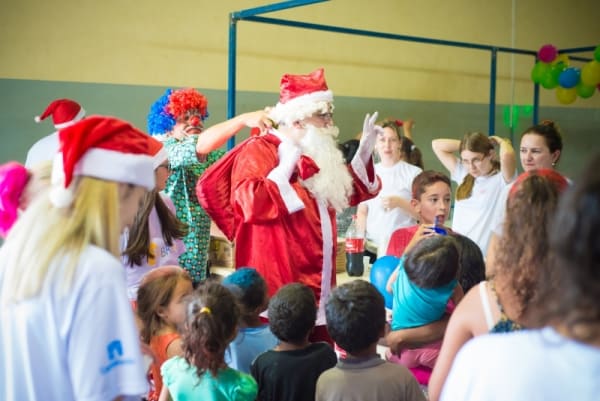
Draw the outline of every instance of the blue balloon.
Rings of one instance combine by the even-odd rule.
[[[560,73],[558,81],[560,86],[567,89],[574,88],[579,82],[581,73],[579,69],[574,67],[569,67],[564,70]]]
[[[376,260],[371,267],[370,276],[370,281],[378,290],[384,298],[386,308],[392,309],[393,300],[391,293],[387,292],[386,287],[387,282],[390,276],[399,264],[399,258],[392,256],[383,256]]]

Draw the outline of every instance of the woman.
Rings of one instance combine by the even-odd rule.
[[[563,146],[562,137],[560,132],[556,124],[550,120],[546,120],[541,123],[533,126],[525,130],[521,136],[520,145],[520,156],[521,164],[525,172],[531,171],[535,169],[554,169],[560,158]],[[506,214],[506,202],[510,186],[507,186],[503,192],[498,203],[498,210],[495,214],[495,220],[492,224],[493,228],[486,257],[486,268],[488,276],[493,273],[498,239],[502,236],[502,228]]]
[[[519,330],[523,327],[531,327],[533,316],[529,306],[536,297],[536,283],[541,277],[540,272],[548,262],[549,245],[547,238],[547,226],[557,208],[559,196],[568,186],[567,181],[559,174],[552,170],[534,170],[522,174],[513,185],[509,195],[507,217],[504,228],[507,234],[500,239],[495,276],[487,281],[483,281],[472,288],[458,305],[450,317],[438,359],[429,384],[429,393],[431,401],[437,401],[443,384],[454,358],[461,346],[473,337],[489,333],[507,332]]]
[[[357,226],[366,231],[366,237],[377,245],[378,255],[385,254],[390,236],[396,229],[415,225],[417,217],[410,203],[412,180],[423,170],[402,160],[401,143],[401,137],[398,125],[395,121],[385,121],[382,125],[383,131],[377,138],[375,149],[380,161],[375,166],[375,172],[380,177],[382,185],[379,195],[375,198],[359,204],[357,211]]]
[[[597,231],[600,220],[600,157],[596,155],[561,200],[549,230],[549,263],[540,265],[539,279],[536,285],[537,296],[533,299],[531,310],[532,324],[543,329],[530,330],[498,336],[481,336],[466,344],[455,359],[443,389],[441,400],[474,400],[481,401],[502,399],[543,400],[555,400],[576,399],[582,401],[597,400],[600,389],[598,378],[600,367],[600,279],[598,264],[600,257],[600,238]]]
[[[465,235],[477,243],[485,256],[490,236],[497,202],[502,191],[516,176],[516,163],[514,151],[511,144],[508,140],[494,136],[489,137],[483,133],[473,132],[465,135],[461,141],[453,139],[435,139],[432,143],[434,153],[450,173],[452,180],[461,185],[457,188],[452,223],[452,229],[460,234]],[[499,160],[496,156],[494,143],[499,146]],[[458,151],[459,159],[454,155]]]
[[[114,400],[123,396],[144,394],[147,386],[140,348],[139,336],[127,297],[123,270],[119,257],[119,235],[124,228],[132,223],[143,196],[155,186],[148,136],[127,123],[114,118],[92,116],[58,132],[62,151],[55,160],[51,188],[48,193],[38,196],[16,222],[0,252],[0,354],[0,399],[57,400],[105,399]]]

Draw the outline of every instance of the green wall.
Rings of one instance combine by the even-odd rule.
[[[145,120],[150,104],[164,92],[165,87],[24,80],[0,79],[0,141],[0,162],[11,160],[24,161],[27,150],[35,141],[53,131],[51,120],[37,124],[33,121],[34,116],[41,114],[48,103],[57,97],[68,97],[79,101],[89,114],[113,115],[124,119],[145,130],[146,124]],[[392,117],[400,119],[413,118],[417,121],[414,131],[415,141],[424,154],[425,167],[441,170],[441,165],[431,151],[430,141],[437,137],[450,137],[459,138],[467,131],[488,131],[488,106],[483,104],[398,100],[335,96],[335,122],[340,128],[340,141],[353,137],[361,131],[364,114],[378,110],[381,117]],[[558,169],[574,179],[587,158],[595,151],[600,150],[600,110],[587,108],[541,107],[540,118],[557,120],[562,128],[564,139],[564,151]],[[277,93],[249,92],[242,91],[237,93],[237,113],[259,109],[277,102]],[[226,118],[226,90],[201,90],[209,98],[209,126]],[[504,106],[498,105],[496,113],[496,134],[510,138],[511,132],[504,124]],[[517,146],[520,133],[531,124],[531,117],[521,116],[517,121],[514,135]],[[243,130],[238,140],[248,136],[248,130]]]

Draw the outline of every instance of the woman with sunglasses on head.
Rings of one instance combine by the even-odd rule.
[[[490,237],[498,200],[504,188],[516,178],[516,160],[514,150],[509,140],[495,136],[490,136],[477,132],[473,132],[465,135],[460,141],[455,139],[435,139],[432,143],[432,147],[435,154],[451,175],[451,179],[459,184],[457,190],[451,229],[470,238],[477,243],[485,256]],[[496,155],[495,145],[499,146],[499,156]]]

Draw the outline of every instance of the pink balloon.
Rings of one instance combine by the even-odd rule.
[[[538,57],[542,62],[549,63],[553,61],[557,56],[558,52],[556,47],[550,44],[545,44],[547,45],[542,46],[538,52]]]

